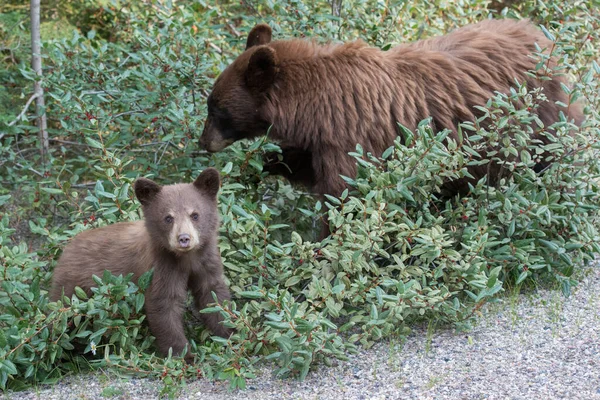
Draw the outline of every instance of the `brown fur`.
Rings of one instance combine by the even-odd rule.
[[[353,177],[356,171],[355,160],[347,154],[359,143],[366,151],[379,155],[392,144],[398,133],[397,121],[413,130],[419,121],[431,115],[435,130],[453,129],[455,138],[457,124],[464,121],[474,121],[479,115],[474,106],[485,104],[497,91],[507,93],[517,79],[526,82],[529,89],[542,86],[548,101],[540,103],[537,113],[546,127],[557,120],[560,109],[578,124],[582,118],[580,106],[571,105],[568,111],[557,105],[556,100],[568,104],[568,97],[559,87],[564,78],[556,77],[550,81],[542,81],[524,73],[535,69],[536,60],[530,55],[536,51],[535,42],[548,53],[553,45],[529,21],[501,20],[488,20],[458,29],[444,36],[397,46],[385,52],[359,41],[343,44],[319,45],[313,41],[299,40],[270,41],[271,32],[267,25],[258,25],[249,35],[247,49],[218,77],[208,101],[209,113],[199,144],[210,151],[218,151],[237,140],[262,135],[271,124],[270,137],[279,143],[283,150],[283,161],[298,168],[289,170],[269,162],[265,168],[311,186],[315,193],[339,195],[346,186],[340,175]],[[488,171],[484,168],[474,168],[470,171],[478,180]],[[464,181],[455,187],[456,192],[466,185]],[[308,159],[310,166],[301,163]],[[552,58],[550,69],[556,64]]]
[[[204,309],[208,303],[214,302],[210,291],[215,292],[220,303],[230,298],[230,293],[224,282],[220,255],[217,243],[219,222],[216,198],[220,183],[218,171],[209,167],[191,184],[176,184],[162,187],[143,177],[135,182],[135,192],[143,207],[145,221],[119,223],[80,233],[67,245],[55,269],[50,298],[54,301],[59,299],[63,290],[66,297],[71,297],[77,285],[91,295],[91,287],[95,286],[92,275],[102,276],[104,270],[109,270],[115,275],[133,273],[134,282],[145,272],[154,267],[153,279],[146,292],[145,309],[150,328],[160,352],[165,356],[171,346],[174,354],[180,355],[187,344],[188,352],[185,356],[189,362],[193,359],[184,333],[183,318],[184,306],[188,289],[192,291],[197,309]],[[227,337],[231,332],[220,323],[222,319],[217,313],[201,314],[204,324],[216,335]],[[167,215],[174,220],[166,221]]]

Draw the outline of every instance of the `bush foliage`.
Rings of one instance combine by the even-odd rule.
[[[569,74],[575,86],[563,89],[586,106],[586,122],[579,128],[562,119],[552,127],[542,127],[533,112],[544,95],[516,84],[514,91],[481,105],[493,128],[481,129],[479,121],[461,124],[460,140],[448,140],[448,132],[432,133],[427,119],[413,132],[400,127],[408,145],[394,144],[380,157],[364,154],[359,145],[354,153],[359,172],[340,199],[331,197],[322,202],[284,180],[268,176],[262,169],[262,153],[279,149],[265,138],[239,143],[218,154],[205,154],[196,145],[206,113],[205,98],[215,77],[242,50],[247,32],[258,22],[268,22],[281,37],[302,36],[347,40],[359,37],[384,49],[396,43],[429,37],[499,13],[502,3],[491,12],[486,1],[369,1],[342,2],[341,15],[332,15],[332,5],[326,1],[198,2],[104,0],[48,4],[42,14],[64,22],[59,34],[47,32],[44,43],[44,78],[51,142],[49,158],[40,158],[33,115],[27,114],[14,126],[2,125],[0,136],[0,388],[18,390],[33,384],[53,382],[68,373],[111,367],[118,372],[162,378],[165,394],[173,395],[182,382],[199,376],[228,380],[232,388],[244,388],[256,363],[271,360],[276,375],[303,378],[316,363],[328,364],[384,337],[406,334],[417,320],[434,320],[466,328],[484,303],[494,299],[508,286],[556,280],[566,295],[575,283],[573,271],[599,253],[599,180],[598,51],[599,13],[589,2],[510,2],[500,13],[513,18],[532,17],[555,43],[554,54],[562,60],[554,74]],[[223,178],[219,204],[222,220],[220,247],[234,301],[204,311],[219,311],[237,332],[228,340],[210,337],[190,311],[185,317],[197,363],[187,366],[179,357],[155,357],[152,338],[144,321],[143,303],[149,275],[135,285],[129,277],[101,276],[91,298],[80,292],[68,302],[49,303],[47,293],[52,270],[67,240],[84,229],[142,218],[130,184],[139,176],[150,176],[163,184],[190,181],[209,165],[221,169]],[[26,10],[9,2],[0,19],[0,37],[8,46],[0,75],[12,84],[0,93],[1,123],[14,120],[31,92],[34,75],[27,64],[28,50],[21,42],[27,35]],[[484,179],[473,184],[469,196],[442,200],[438,194],[442,181],[468,176],[467,165],[500,162],[507,173],[492,187]],[[554,163],[540,174],[532,170],[541,150],[527,139],[533,131],[544,131],[552,141],[543,148]],[[324,213],[329,213],[332,235],[321,242],[314,240]],[[543,56],[539,55],[539,68],[546,68]]]

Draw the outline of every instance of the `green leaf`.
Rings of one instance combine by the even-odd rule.
[[[89,145],[94,148],[101,149],[105,148],[104,147],[100,142],[92,138],[88,137],[85,138],[85,139],[88,144]]]
[[[383,153],[381,157],[383,159],[388,159],[393,153],[395,148],[393,147],[395,146],[390,146],[392,147],[387,148]]]
[[[142,309],[145,302],[145,298],[144,294],[140,293],[137,293],[135,297],[135,310],[136,312],[140,312]]]
[[[342,293],[342,292],[345,288],[346,287],[345,284],[342,283],[335,286],[331,289],[331,293],[334,294],[338,294]]]
[[[275,338],[275,341],[281,350],[281,351],[285,353],[289,353],[292,349],[293,345],[292,341],[288,336],[282,335]]]
[[[232,207],[232,211],[236,214],[245,218],[249,219],[253,219],[254,218],[250,215],[242,208],[238,205],[233,205]]]
[[[233,167],[233,163],[231,162],[227,162],[227,163],[223,169],[222,170],[223,174],[227,175],[232,171]]]
[[[266,321],[265,324],[266,325],[274,328],[280,330],[286,330],[290,328],[290,324],[286,322]]]
[[[293,286],[297,285],[301,280],[301,277],[296,275],[294,275],[287,279],[284,285],[287,287]]]
[[[108,329],[107,327],[102,327],[104,328],[101,328],[90,335],[89,340],[90,342],[93,341],[97,343],[99,343],[99,338],[106,333]]]
[[[546,247],[552,251],[554,252],[558,252],[559,248],[559,246],[555,243],[554,242],[542,239],[538,239],[540,243],[541,243]]]
[[[378,319],[378,312],[375,304],[371,304],[370,318],[373,322],[374,321]]]
[[[11,375],[17,375],[18,372],[16,367],[13,362],[7,359],[5,359],[0,361],[0,362],[3,367],[2,369],[8,374]]]
[[[75,287],[74,291],[77,297],[80,299],[84,300],[88,298],[87,294],[85,292],[82,288],[79,287]]]
[[[528,271],[522,271],[519,276],[515,283],[517,285],[521,284],[530,274],[530,272]]]
[[[139,278],[137,284],[139,288],[143,291],[146,291],[150,285],[153,279],[154,268],[151,268],[151,269],[142,274]]]
[[[4,205],[11,197],[11,195],[9,194],[5,195],[0,195],[0,206]]]
[[[63,192],[61,189],[53,188],[42,187],[41,190],[48,193],[53,194],[63,194]]]
[[[8,342],[6,338],[6,336],[3,329],[0,329],[0,349],[5,348],[3,347],[7,346]]]
[[[553,34],[549,32],[545,26],[543,25],[539,25],[543,33],[549,40],[553,42],[556,40]]]
[[[252,299],[259,299],[264,297],[264,295],[259,291],[242,291],[237,294],[241,297]]]

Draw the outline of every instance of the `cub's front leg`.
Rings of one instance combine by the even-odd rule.
[[[194,297],[196,306],[200,310],[206,308],[208,303],[215,303],[211,293],[214,292],[220,304],[225,300],[231,299],[230,291],[224,281],[221,261],[216,244],[210,246],[212,250],[208,256],[203,260],[202,267],[194,271],[190,276],[189,287]],[[214,313],[200,313],[200,317],[204,325],[214,334],[228,339],[233,330],[222,325],[223,317],[217,312]]]
[[[188,363],[193,362],[193,356],[190,350],[189,342],[185,336],[183,318],[185,302],[187,295],[187,281],[186,277],[175,269],[167,272],[159,268],[155,268],[154,276],[151,284],[147,291],[146,296],[145,307],[149,325],[152,333],[156,339],[156,346],[163,355],[167,355],[170,347],[174,356],[183,356]],[[188,346],[187,353],[184,355],[182,353],[186,345]]]

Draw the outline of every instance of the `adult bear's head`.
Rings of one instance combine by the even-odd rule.
[[[270,124],[261,111],[264,102],[268,100],[268,92],[274,83],[278,73],[278,58],[275,50],[270,46],[272,33],[271,28],[265,24],[259,24],[252,29],[248,37],[245,51],[230,65],[218,77],[208,98],[208,114],[200,141],[200,146],[211,152],[219,151],[236,141],[246,138],[252,138],[265,134]]]

